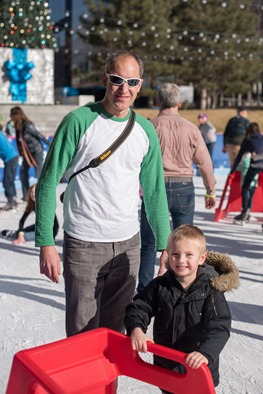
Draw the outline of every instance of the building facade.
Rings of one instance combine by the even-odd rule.
[[[49,0],[49,5],[51,12],[51,16],[52,20],[55,25],[55,31],[58,45],[58,49],[55,54],[55,88],[72,87],[78,87],[77,79],[76,76],[80,71],[88,69],[87,57],[88,49],[88,45],[84,43],[77,33],[80,26],[80,16],[88,13],[87,7],[83,2],[83,0]]]

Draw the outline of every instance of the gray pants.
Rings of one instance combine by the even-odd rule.
[[[78,240],[64,233],[64,248],[63,252],[64,260],[64,273],[66,300],[66,332],[68,336],[87,331],[100,327],[105,327],[122,332],[124,331],[124,323],[125,307],[131,302],[134,295],[138,271],[140,255],[140,238],[139,233],[128,240],[119,242],[107,243],[89,242]]]

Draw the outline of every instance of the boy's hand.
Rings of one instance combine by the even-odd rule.
[[[206,363],[204,364],[208,365],[208,359],[200,353],[198,352],[193,352],[189,354],[188,354],[186,358],[186,362],[191,368],[196,369],[200,367],[202,363]]]
[[[146,353],[147,351],[147,341],[150,342],[154,343],[154,341],[150,338],[138,327],[136,327],[132,332],[130,337],[131,341],[132,349],[137,351]]]

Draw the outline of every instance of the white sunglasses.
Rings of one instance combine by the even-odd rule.
[[[139,78],[130,78],[126,79],[120,76],[112,74],[107,74],[106,72],[106,75],[108,79],[112,85],[121,86],[125,82],[127,83],[129,87],[137,87],[143,80]]]

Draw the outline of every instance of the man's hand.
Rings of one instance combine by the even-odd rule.
[[[225,153],[227,152],[227,150],[225,146],[222,148],[222,152]]]
[[[211,209],[215,207],[216,205],[216,197],[209,197],[205,196],[205,208],[207,209]]]
[[[138,327],[136,327],[132,332],[130,337],[131,341],[132,349],[137,351],[146,353],[147,351],[147,342],[151,342],[154,343],[154,341],[150,338]]]
[[[56,246],[42,246],[40,250],[40,273],[45,275],[51,280],[56,283],[59,283],[59,276],[61,273],[60,259],[57,251],[55,247]]]
[[[188,354],[186,358],[186,362],[191,368],[195,369],[199,368],[204,362],[207,366],[208,364],[208,359],[200,353],[198,352],[193,352],[189,354]]]
[[[159,266],[158,276],[162,276],[166,271],[166,263],[168,260],[168,255],[167,250],[163,250],[160,257],[160,268]]]

